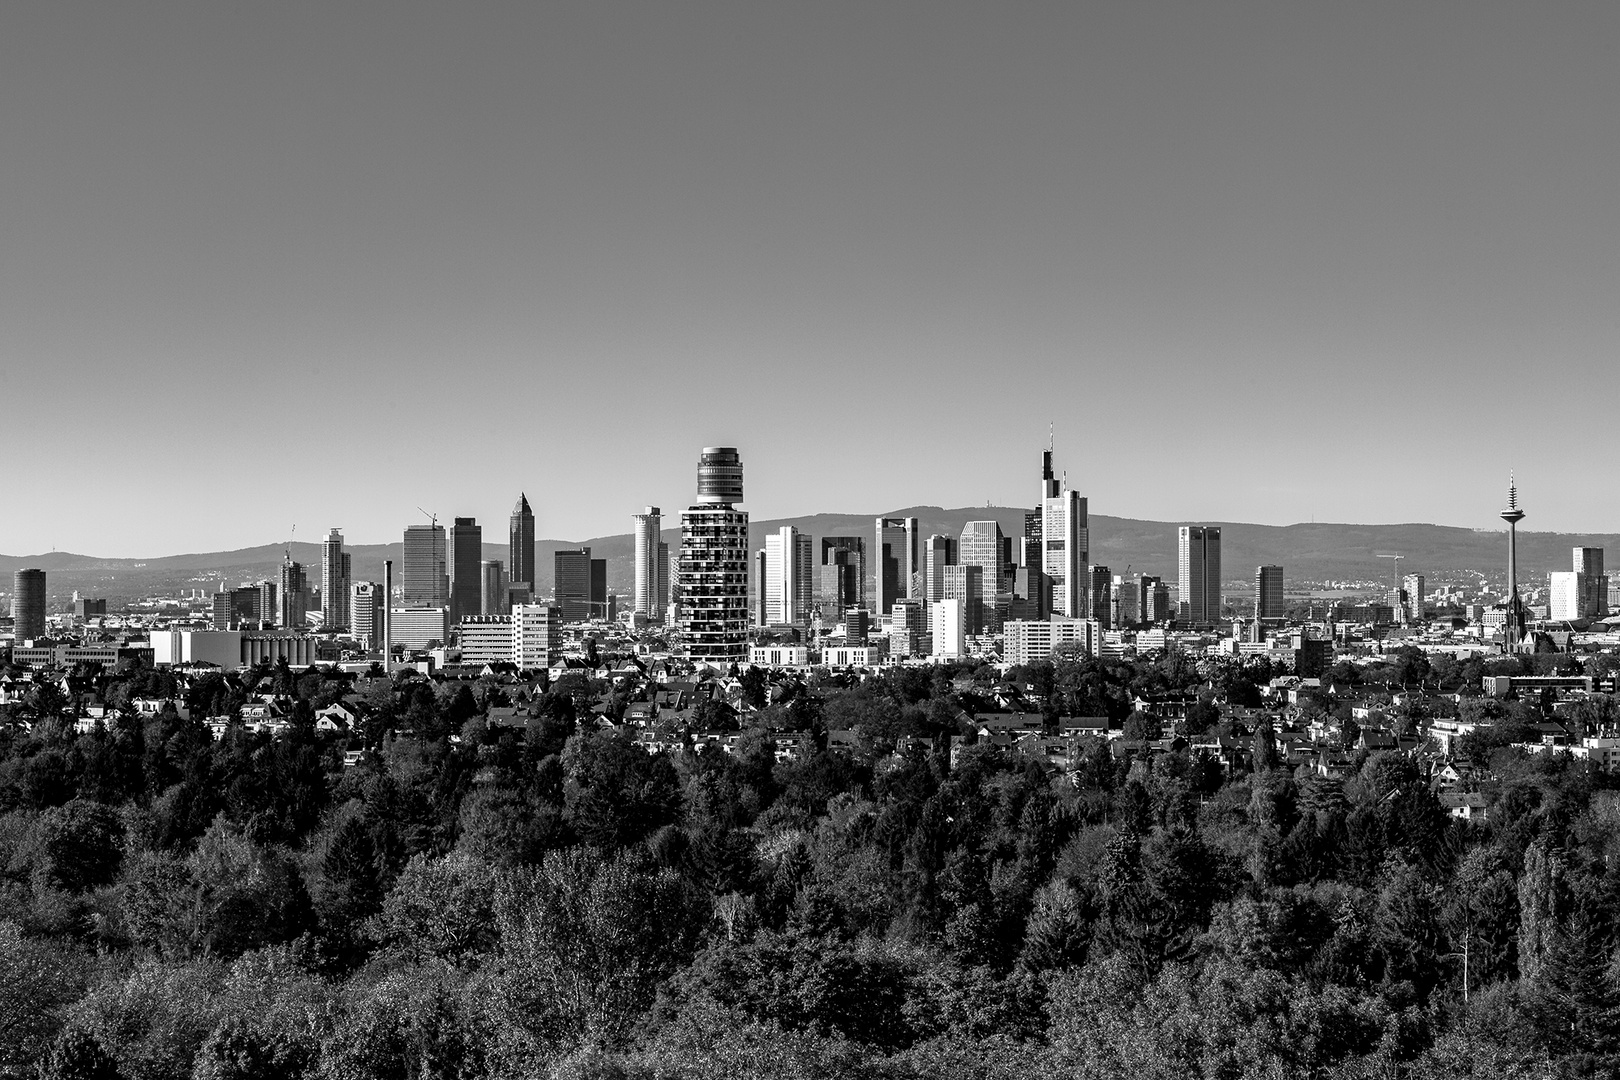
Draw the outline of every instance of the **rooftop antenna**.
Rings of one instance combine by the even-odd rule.
[[[1055,450],[1055,423],[1049,423],[1049,451]]]

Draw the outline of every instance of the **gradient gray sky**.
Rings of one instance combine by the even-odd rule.
[[[0,6],[0,413],[7,444],[0,549],[136,556],[254,544],[340,525],[355,543],[395,539],[420,506],[502,531],[517,491],[526,489],[548,538],[621,532],[645,502],[673,512],[691,500],[700,446],[739,445],[755,516],[1032,501],[1048,423],[1056,423],[1058,462],[1097,513],[1170,520],[1432,522],[1493,528],[1508,469],[1516,468],[1534,529],[1620,531],[1613,434],[1620,377],[1620,4],[1369,3],[853,4],[51,3]]]

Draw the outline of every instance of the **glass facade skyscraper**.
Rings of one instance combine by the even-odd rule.
[[[683,655],[693,661],[728,665],[747,661],[749,610],[749,566],[748,513],[733,506],[743,498],[742,463],[735,447],[706,447],[701,453],[699,467],[698,503],[682,512],[678,581],[680,596],[679,628]]]

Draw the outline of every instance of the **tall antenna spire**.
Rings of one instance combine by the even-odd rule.
[[[1049,452],[1055,450],[1055,423],[1049,422]]]

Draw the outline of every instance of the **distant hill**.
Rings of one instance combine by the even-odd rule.
[[[1506,530],[1475,530],[1426,524],[1381,524],[1309,523],[1275,526],[1206,521],[1223,529],[1223,576],[1229,583],[1250,579],[1260,563],[1281,563],[1288,582],[1332,580],[1389,580],[1394,576],[1392,562],[1377,555],[1401,553],[1403,572],[1423,572],[1435,581],[1456,572],[1480,571],[1496,579],[1505,575]],[[26,566],[46,569],[53,605],[63,605],[74,590],[118,604],[150,595],[173,595],[182,589],[212,589],[277,576],[285,545],[271,544],[232,551],[171,555],[145,559],[110,559],[60,552],[27,556],[0,556],[0,591],[10,591],[10,573]],[[1176,580],[1178,523],[1091,515],[1091,558],[1118,573],[1130,569]],[[1543,581],[1548,571],[1570,569],[1572,546],[1604,547],[1620,558],[1620,535],[1520,532],[1521,581]],[[536,543],[542,594],[549,591],[552,554],[559,549],[590,545],[595,556],[608,559],[610,590],[625,596],[632,586],[632,535],[627,533],[575,541],[541,540]],[[921,534],[957,535],[968,520],[996,519],[1005,533],[1021,537],[1026,509],[1003,507],[947,508],[918,506],[888,512],[882,516],[917,517]],[[872,534],[876,515],[822,514],[751,522],[751,548],[761,547],[766,533],[789,524],[812,536]],[[397,577],[402,561],[402,543],[349,546],[356,580],[381,580],[384,558],[394,559]],[[318,579],[320,552],[318,543],[292,543],[291,556],[312,569],[312,581]],[[485,542],[483,557],[509,562],[505,543]],[[678,547],[678,515],[671,515],[663,536],[673,551]]]

